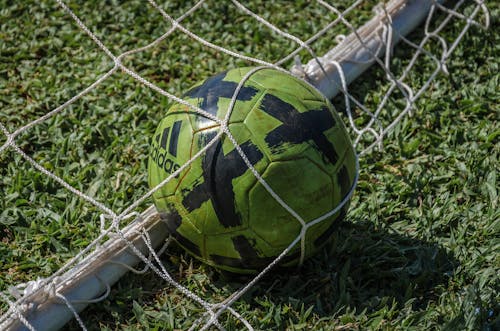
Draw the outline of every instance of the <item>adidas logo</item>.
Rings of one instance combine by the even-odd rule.
[[[175,121],[172,127],[164,128],[162,133],[155,136],[153,145],[150,152],[150,156],[155,163],[166,172],[170,174],[174,172],[180,168],[180,165],[175,162],[172,158],[177,156],[178,139],[182,121]],[[167,149],[167,144],[168,146],[168,152]]]

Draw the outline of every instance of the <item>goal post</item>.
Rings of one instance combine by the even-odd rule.
[[[14,311],[11,316],[1,324],[3,330],[25,330],[31,327],[37,330],[56,330],[62,328],[74,315],[73,308],[75,312],[80,312],[89,304],[108,292],[110,287],[132,268],[142,260],[135,251],[131,249],[131,244],[139,252],[145,256],[149,256],[149,248],[144,237],[144,231],[147,233],[152,246],[157,248],[164,244],[168,235],[167,227],[160,220],[155,208],[151,206],[120,231],[126,240],[115,234],[106,242],[80,261],[72,268],[61,276],[48,280],[43,284],[38,285],[39,289],[32,292],[22,298],[22,302],[27,302],[36,309],[29,309],[24,316],[31,326],[24,325]],[[23,303],[19,302],[15,304],[21,307]],[[60,293],[65,299],[55,295]],[[68,301],[72,307],[67,306]]]
[[[7,302],[9,308],[5,314],[0,317],[0,330],[53,330],[61,328],[88,305],[109,292],[109,287],[115,283],[127,272],[141,262],[145,262],[147,266],[154,268],[156,273],[168,281],[174,283],[160,266],[156,268],[155,251],[165,244],[169,232],[152,205],[121,230],[115,222],[99,238],[110,237],[105,243],[95,245],[95,249],[74,262],[61,274],[34,282],[29,290],[15,301],[2,294],[0,300]],[[348,108],[347,114],[356,137],[356,143],[367,130],[378,138],[365,151],[377,145],[395,124],[410,111],[416,98],[427,88],[428,84],[415,93],[406,87],[401,77],[393,76],[387,64],[397,43],[403,41],[407,35],[429,18],[431,13],[444,1],[428,0],[392,0],[387,3],[381,3],[370,20],[361,27],[353,28],[340,11],[323,1],[319,0],[318,3],[337,15],[340,21],[353,31],[346,36],[340,36],[338,44],[326,53],[303,64],[298,59],[290,72],[313,85],[330,99],[342,92],[348,106],[351,98],[347,86],[375,63],[383,67],[394,89],[399,89],[405,96],[407,105],[391,124],[380,131],[369,127],[358,129],[353,123],[352,114]],[[244,292],[237,292],[234,296],[220,304],[209,304],[202,300],[197,300],[207,311],[205,329],[214,324],[218,328],[217,316],[226,309],[238,319],[238,313],[230,308],[230,304]],[[440,71],[444,71],[445,61],[454,47],[450,47],[441,58],[435,58],[437,64],[432,79]],[[460,39],[473,22],[474,16],[485,8],[481,1],[480,1],[467,21]],[[115,66],[127,73],[127,68],[117,60]],[[414,45],[417,53],[426,52],[420,46]],[[263,274],[261,273],[249,283],[257,281]],[[376,112],[370,114],[374,122],[377,116]],[[8,148],[9,139],[0,150]],[[72,12],[72,18],[76,20],[78,16]]]
[[[392,0],[386,4],[379,6],[371,20],[347,36],[342,36],[342,40],[339,44],[317,59],[312,59],[305,65],[297,64],[291,68],[292,73],[309,81],[321,91],[330,100],[365,71],[375,62],[387,52],[391,52],[392,48],[404,37],[420,25],[427,16],[436,1],[430,0],[413,1],[403,0]],[[330,10],[335,11],[335,8],[325,3]]]

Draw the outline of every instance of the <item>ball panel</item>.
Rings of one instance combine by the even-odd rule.
[[[270,247],[267,242],[263,240],[250,230],[244,231],[240,231],[230,234],[225,234],[222,236],[206,236],[207,250],[212,252],[209,256],[207,263],[218,268],[231,272],[249,274],[255,273],[269,265],[281,251],[278,252],[273,255],[266,254],[265,252],[276,251],[276,248]],[[295,251],[281,259],[281,263],[295,263],[300,256],[300,252]],[[232,245],[232,249],[224,249],[218,244],[221,240]],[[209,247],[213,244],[213,250]]]
[[[270,68],[266,68],[257,71],[249,78],[249,84],[255,84],[256,86],[260,86],[265,89],[278,89],[290,95],[295,96],[299,99],[307,100],[308,99],[324,99],[324,97],[315,89],[303,81],[287,73]],[[253,68],[248,68],[245,73],[251,69]]]
[[[295,160],[274,162],[270,164],[262,176],[274,192],[306,222],[310,221],[324,214],[333,208],[332,204],[333,184],[329,175],[325,173],[312,162],[306,158],[300,158]],[[270,195],[261,183],[257,183],[250,191],[249,197],[250,211],[250,228],[270,245],[279,249],[273,253],[279,253],[285,248],[299,235],[301,228],[300,222],[295,218]],[[311,208],[311,203],[314,203],[314,208]]]
[[[255,271],[260,267],[273,261],[269,258],[262,254],[261,250],[266,244],[250,231],[239,231],[234,233],[214,236],[206,236],[206,242],[207,252],[209,263],[215,266],[223,266],[222,268],[229,271],[239,271],[247,269]]]

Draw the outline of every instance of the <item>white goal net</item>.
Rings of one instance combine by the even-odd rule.
[[[279,261],[295,245],[301,245],[303,233],[275,261],[227,295],[203,295],[207,290],[184,283],[184,277],[197,278],[192,269],[178,272],[179,264],[175,255],[163,256],[172,249],[168,233],[151,204],[151,194],[160,188],[147,189],[145,164],[150,136],[142,136],[144,132],[152,133],[165,111],[175,102],[183,103],[182,95],[192,84],[219,72],[240,66],[262,66],[287,71],[313,85],[332,101],[344,120],[360,158],[376,150],[382,150],[386,139],[397,135],[398,127],[410,119],[419,99],[425,96],[437,76],[448,74],[447,62],[466,33],[472,26],[489,27],[488,7],[481,1],[395,0],[377,3],[372,1],[327,1],[267,2],[209,1],[162,3],[153,0],[86,4],[58,0],[51,4],[33,5],[30,11],[39,35],[50,35],[54,43],[30,51],[40,64],[56,70],[31,72],[23,59],[15,69],[23,79],[22,88],[36,90],[27,104],[14,98],[0,112],[0,167],[4,167],[0,187],[11,187],[24,176],[32,176],[31,193],[4,190],[5,211],[0,210],[7,239],[8,226],[21,219],[32,243],[18,261],[29,261],[23,266],[7,269],[0,283],[0,330],[49,330],[62,328],[73,318],[72,325],[87,329],[94,323],[83,311],[88,305],[99,306],[110,294],[113,285],[129,271],[143,274],[146,281],[156,280],[162,287],[171,287],[180,300],[197,306],[198,315],[188,327],[192,329],[225,329],[229,319],[233,329],[253,329],[252,323],[235,306]],[[51,221],[50,229],[37,225],[37,216]],[[460,32],[451,38],[447,28],[460,25]],[[26,214],[15,211],[26,206],[39,211]],[[87,226],[72,224],[65,219],[81,219]],[[69,58],[71,47],[80,49],[75,58]],[[61,54],[59,64],[46,54]],[[6,20],[16,20],[14,9]],[[15,45],[21,51],[31,45]],[[59,240],[61,232],[71,240]],[[53,258],[53,249],[61,256]],[[46,86],[59,86],[49,91]]]

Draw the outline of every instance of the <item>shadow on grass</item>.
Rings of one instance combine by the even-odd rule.
[[[307,308],[314,305],[313,311],[320,316],[329,316],[335,313],[341,313],[347,309],[355,309],[359,312],[365,309],[369,312],[386,306],[390,307],[394,304],[401,307],[411,301],[414,309],[426,306],[429,301],[437,298],[440,286],[445,286],[459,263],[450,254],[436,244],[414,239],[406,236],[375,229],[372,224],[367,222],[355,223],[344,222],[339,226],[339,230],[333,235],[332,242],[323,250],[323,254],[308,261],[299,269],[275,269],[244,296],[247,301],[253,301],[255,297],[267,297],[274,303],[290,304],[294,306],[303,305]],[[220,282],[229,280],[225,277]]]
[[[289,306],[302,315],[310,308],[319,317],[332,317],[355,311],[360,312],[366,309],[365,313],[391,307],[402,308],[410,302],[414,309],[425,308],[429,301],[436,299],[446,285],[458,264],[456,260],[442,248],[432,243],[425,242],[401,235],[375,229],[371,222],[342,222],[329,243],[319,255],[309,260],[300,268],[275,268],[247,292],[236,305],[248,313],[253,312],[259,314],[258,320],[272,310],[271,306]],[[154,324],[166,329],[186,328],[202,315],[199,305],[178,292],[152,272],[141,275],[128,274],[113,287],[111,294],[104,302],[89,307],[81,314],[90,330],[111,329],[124,325],[148,329]],[[210,302],[219,302],[244,286],[250,279],[220,274],[213,269],[198,263],[173,246],[172,251],[161,259],[175,278]],[[78,326],[74,320],[67,325],[70,329]],[[172,258],[181,260],[172,264]]]

